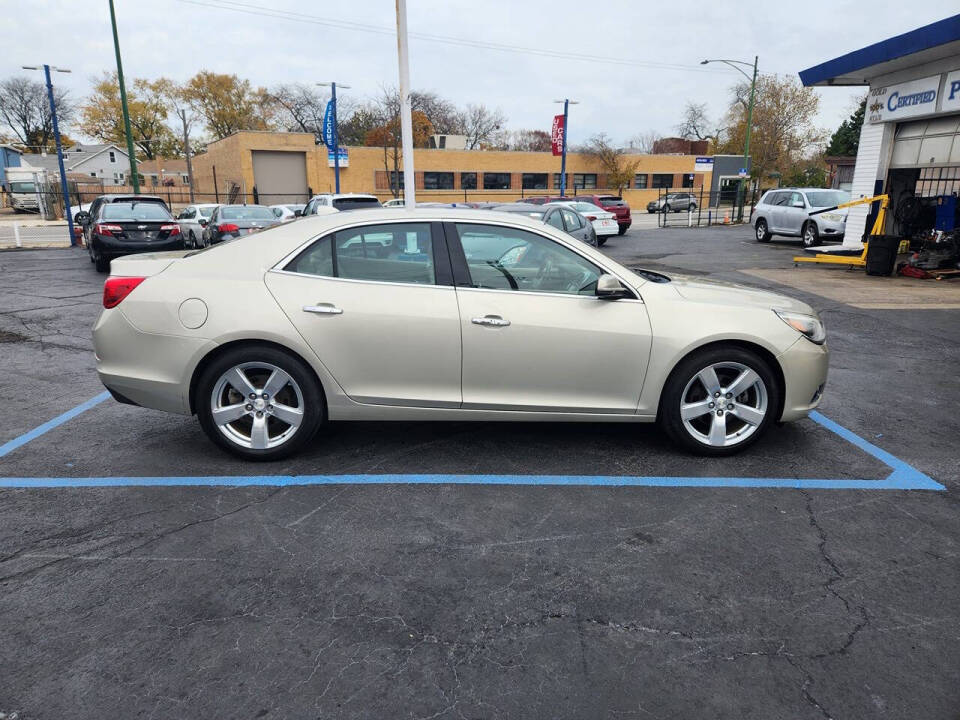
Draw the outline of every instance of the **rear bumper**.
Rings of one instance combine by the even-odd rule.
[[[785,380],[784,408],[780,420],[791,421],[805,417],[820,404],[828,373],[829,351],[826,345],[818,345],[801,336],[790,348],[779,357]]]
[[[629,228],[632,223],[632,218],[628,216],[628,217],[617,217],[617,223],[620,228]]]
[[[113,257],[144,252],[159,252],[185,249],[183,234],[163,240],[143,241],[136,242],[122,241],[115,238],[104,237],[99,235],[92,235],[93,247],[104,256]]]

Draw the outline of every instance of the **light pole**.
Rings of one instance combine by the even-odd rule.
[[[563,138],[560,182],[561,196],[565,198],[566,186],[566,162],[568,130],[568,115],[569,105],[579,104],[579,101],[565,99],[561,100],[554,100],[554,103],[562,103],[564,106]]]
[[[399,88],[401,106],[400,107],[401,135],[404,171],[404,206],[408,209],[412,209],[416,206],[415,193],[414,155],[412,117],[410,94],[409,60],[407,22],[406,0],[396,0],[396,17],[397,31]]]
[[[757,75],[758,57],[757,55],[752,66],[752,78],[744,70],[736,66],[740,65],[750,68],[751,64],[743,61],[719,59],[713,60],[704,60],[700,63],[704,65],[713,62],[722,62],[735,69],[746,77],[751,83],[745,139],[744,160],[744,167],[746,171],[749,161],[749,151],[752,123],[752,116],[754,105]],[[738,201],[739,205],[738,220],[743,221],[743,208],[745,196],[744,191],[744,178],[741,178],[738,187]]]
[[[340,194],[340,175],[339,152],[338,122],[337,117],[337,82],[317,82],[318,86],[331,87],[331,106],[332,110],[331,127],[331,138],[330,142],[327,146],[329,150],[331,143],[334,156],[335,182],[335,193]],[[323,129],[325,143],[327,139],[326,126]],[[341,84],[341,89],[350,89],[351,86]]]
[[[70,207],[70,203],[68,186],[63,158],[62,146],[51,79],[51,70],[62,73],[71,73],[69,69],[58,68],[45,64],[43,66],[50,109],[58,160],[61,188],[64,200],[65,216],[67,220],[70,243],[71,247],[76,245],[74,234],[72,213]],[[24,70],[39,70],[40,66],[22,66]]]
[[[131,129],[123,71],[119,44],[117,27],[113,0],[109,0],[109,5],[115,51],[122,112],[124,123],[133,190],[135,195],[139,195],[139,178]]]

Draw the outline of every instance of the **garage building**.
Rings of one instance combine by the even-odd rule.
[[[960,14],[832,59],[799,73],[805,86],[868,86],[868,101],[851,188],[853,198],[889,193],[890,199],[887,234],[908,235],[935,227],[951,230],[936,223],[955,222],[957,195],[960,190]],[[863,205],[850,208],[844,244],[859,247],[872,208]]]

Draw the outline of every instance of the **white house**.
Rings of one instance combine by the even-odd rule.
[[[126,151],[113,144],[97,144],[85,145],[79,143],[64,151],[64,166],[68,175],[75,177],[83,175],[102,182],[106,185],[124,185],[129,183],[129,160]],[[54,153],[27,153],[22,156],[21,161],[26,166],[46,169],[50,177],[59,178],[58,156]]]

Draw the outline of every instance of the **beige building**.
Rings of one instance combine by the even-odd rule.
[[[256,191],[260,203],[304,202],[310,194],[334,192],[334,164],[324,145],[317,145],[311,133],[240,132],[208,145],[206,152],[193,158],[195,186],[198,201],[225,200],[245,192],[248,198]],[[511,201],[530,195],[560,194],[560,158],[549,153],[442,149],[417,149],[414,154],[417,200],[422,201],[456,202],[465,201]],[[700,172],[694,155],[634,155],[638,163],[636,174],[623,194],[628,203],[637,209],[669,188],[708,193],[712,179],[710,170]],[[371,192],[383,200],[394,196],[391,192],[392,148],[385,153],[383,147],[348,147],[347,165],[341,167],[341,192]],[[567,158],[567,194],[609,193],[606,173],[594,157],[570,152]]]

